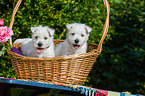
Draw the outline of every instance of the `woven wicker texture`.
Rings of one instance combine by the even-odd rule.
[[[8,53],[10,57],[16,73],[17,77],[22,80],[38,81],[50,83],[60,83],[71,84],[82,85],[85,81],[96,59],[101,52],[102,48],[102,44],[105,38],[108,31],[109,23],[109,13],[110,9],[109,4],[107,1],[108,0],[103,0],[104,2],[104,4],[107,9],[107,14],[106,21],[104,25],[102,38],[101,39],[98,45],[96,44],[89,43],[88,46],[88,52],[86,53],[81,54],[77,55],[64,56],[49,58],[35,58],[23,56],[17,54],[9,50],[8,48],[7,53]],[[12,28],[12,27],[14,20],[15,15],[22,0],[18,0],[17,4],[13,12],[12,19],[10,24],[10,28]],[[21,44],[19,43],[11,45],[19,49],[21,49]],[[55,47],[58,43],[59,43],[63,41],[64,40],[54,40]],[[10,39],[10,44],[12,44],[12,39]]]

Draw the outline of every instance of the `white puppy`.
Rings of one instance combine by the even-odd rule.
[[[51,29],[48,27],[47,26],[43,27],[41,25],[37,27],[31,27],[32,35],[32,39],[30,38],[21,39],[17,39],[14,43],[20,42],[21,44],[21,50],[24,56],[33,57],[44,58],[49,57],[53,57],[55,56],[54,49],[53,39],[53,35],[55,31],[56,30]]]
[[[91,28],[84,24],[78,23],[72,23],[74,24],[70,24],[66,25],[66,26],[68,30],[67,34],[67,38],[61,43],[58,44],[55,48],[55,56],[63,56],[75,54],[86,53],[87,47],[87,42],[89,35],[89,34],[92,30]]]

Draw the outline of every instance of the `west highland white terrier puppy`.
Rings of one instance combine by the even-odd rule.
[[[84,24],[78,23],[73,23],[71,24],[66,25],[66,26],[68,30],[66,39],[61,43],[58,44],[55,48],[55,56],[65,56],[75,54],[86,53],[87,47],[87,42],[89,35],[89,34],[92,30],[93,29],[88,26]]]
[[[53,37],[53,33],[54,35],[55,30],[50,28],[47,26],[44,27],[40,25],[41,26],[35,27],[31,27],[32,34],[32,38],[18,39],[13,43],[17,43],[20,42],[21,44],[21,50],[24,56],[33,57],[44,58],[51,57],[55,57],[54,48]]]

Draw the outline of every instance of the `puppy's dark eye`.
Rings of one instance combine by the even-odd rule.
[[[49,38],[45,37],[43,38],[46,40]]]
[[[72,36],[76,35],[74,34],[76,33],[71,33]]]
[[[38,36],[35,36],[35,39],[38,39]]]
[[[83,33],[81,36],[84,37]]]

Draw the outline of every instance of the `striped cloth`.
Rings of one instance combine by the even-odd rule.
[[[137,95],[131,94],[128,92],[124,93],[111,91],[103,90],[98,89],[89,87],[76,85],[72,85],[72,86],[69,87],[75,88],[81,92],[81,93],[86,95],[87,96],[142,96],[144,95],[135,94]]]
[[[84,86],[76,85],[67,84],[57,83],[52,83],[54,84],[50,83],[46,83],[37,81],[27,81],[26,79],[26,81],[15,79],[17,78],[10,78],[0,77],[0,82],[5,82],[10,83],[14,82],[12,83],[16,82],[14,83],[18,84],[16,83],[21,84],[32,85],[30,86],[35,85],[36,85],[40,87],[44,87],[45,86],[49,87],[52,86],[57,88],[58,87],[64,88],[68,89],[67,88],[71,91],[75,91],[74,90],[78,92],[80,92],[80,94],[85,94],[87,96],[144,96],[142,95],[137,94],[135,95],[136,94],[131,94],[128,92],[123,93],[121,92],[117,92],[105,90],[102,90],[94,88]]]

